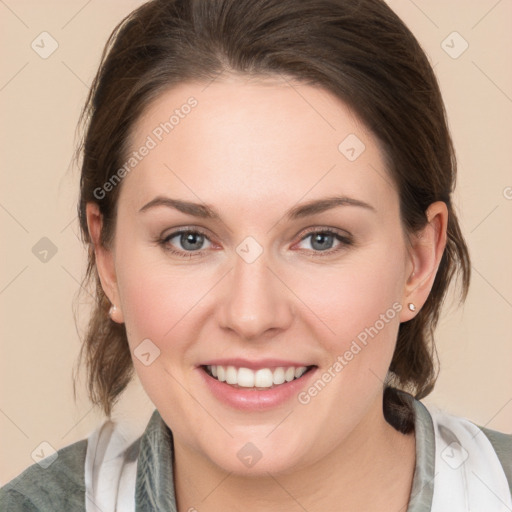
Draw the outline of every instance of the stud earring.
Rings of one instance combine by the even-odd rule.
[[[409,310],[414,312],[416,310],[416,306],[412,303],[410,303],[409,302],[408,307]]]
[[[117,311],[117,309],[115,305],[112,305],[110,308],[108,313],[110,318],[112,319],[112,315]]]

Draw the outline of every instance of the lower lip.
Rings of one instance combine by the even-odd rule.
[[[211,377],[202,367],[198,367],[199,372],[208,388],[218,400],[234,408],[249,411],[258,411],[265,410],[280,406],[296,396],[306,385],[316,371],[316,367],[311,369],[299,378],[265,390],[260,390],[253,388],[237,388]]]

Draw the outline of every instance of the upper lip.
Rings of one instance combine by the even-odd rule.
[[[211,359],[199,365],[200,366],[233,366],[239,368],[246,368],[256,370],[264,368],[293,367],[306,367],[313,366],[309,363],[280,359],[273,359],[250,360],[239,358],[223,358],[221,359]]]

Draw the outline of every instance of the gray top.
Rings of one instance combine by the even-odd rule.
[[[87,438],[59,450],[56,461],[45,470],[36,463],[29,467],[22,473],[0,489],[0,510],[12,512],[56,512],[85,511],[85,493],[84,468],[87,445]],[[173,470],[173,441],[172,434],[156,409],[143,434],[129,449],[137,459],[137,466],[135,498],[137,512],[162,511],[176,512],[176,507]],[[404,393],[414,412],[414,418],[416,445],[416,462],[410,501],[406,512],[427,512],[431,510],[434,485],[435,437],[431,415],[424,405],[409,394]],[[512,435],[506,434],[482,427],[479,427],[486,435],[494,448],[503,467],[512,492]]]

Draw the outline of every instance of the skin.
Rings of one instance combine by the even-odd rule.
[[[415,465],[415,437],[401,434],[385,421],[382,410],[383,385],[395,346],[399,325],[416,315],[428,297],[446,242],[447,208],[441,201],[428,207],[429,224],[419,233],[407,236],[400,221],[398,195],[388,174],[377,141],[344,103],[321,88],[273,79],[254,81],[232,75],[209,84],[184,83],[164,93],[153,102],[136,125],[130,142],[137,150],[156,127],[193,95],[199,103],[122,181],[114,243],[108,249],[98,244],[102,218],[95,203],[88,204],[87,215],[103,289],[117,309],[112,320],[126,325],[131,352],[148,337],[161,353],[148,367],[133,356],[134,367],[144,389],[174,434],[176,494],[179,510],[294,510],[395,511],[407,509]],[[394,304],[403,307],[333,379],[306,406],[295,399],[265,412],[239,411],[218,401],[203,383],[196,366],[209,359],[223,357],[295,359],[317,365],[317,376],[327,371],[365,328],[371,326]],[[199,256],[175,256],[156,241],[182,227],[203,230],[206,235]],[[301,203],[340,194],[368,203],[373,209],[345,205],[290,222],[284,213]],[[165,206],[138,211],[158,195],[211,205],[220,215],[220,221],[195,217]],[[310,230],[331,227],[354,242],[348,246],[334,238],[325,245],[328,255],[315,244]],[[367,147],[352,163],[337,148],[348,134],[355,134]],[[235,250],[250,235],[264,251],[253,263],[247,263]],[[263,454],[254,467],[245,467],[236,454],[249,441]],[[177,235],[165,247],[187,252]],[[417,305],[415,313],[406,308],[409,301]]]

